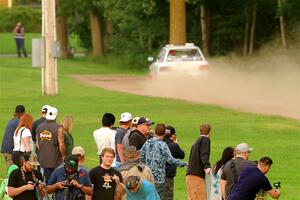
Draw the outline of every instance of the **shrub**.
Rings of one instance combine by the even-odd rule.
[[[17,22],[22,22],[23,26],[24,25],[26,33],[27,32],[41,32],[41,9],[26,7],[14,7],[10,9],[6,8],[0,8],[0,32],[11,32],[15,26]]]

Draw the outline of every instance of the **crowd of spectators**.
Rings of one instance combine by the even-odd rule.
[[[210,155],[212,128],[207,122],[199,126],[199,137],[191,147],[188,163],[177,159],[185,159],[185,153],[178,143],[175,127],[158,122],[155,126],[153,121],[145,117],[133,117],[131,113],[123,112],[118,120],[119,126],[115,127],[116,117],[111,113],[104,113],[101,120],[101,127],[93,132],[92,136],[96,146],[99,160],[99,164],[89,170],[84,164],[87,153],[83,147],[74,145],[81,143],[72,137],[73,119],[70,115],[64,117],[60,124],[57,123],[58,109],[49,105],[43,105],[41,112],[41,117],[34,122],[31,114],[25,113],[24,105],[18,105],[15,109],[14,117],[8,123],[3,137],[1,151],[4,157],[8,171],[8,177],[0,186],[0,199],[4,198],[17,200],[40,199],[69,200],[92,199],[121,200],[125,199],[132,200],[138,199],[155,200],[172,200],[174,196],[174,182],[177,167],[187,167],[186,174],[186,184],[188,199],[193,200],[246,200],[255,199],[260,190],[266,191],[272,197],[277,199],[280,195],[280,191],[273,188],[265,175],[269,170],[273,162],[270,157],[263,157],[257,162],[248,160],[252,149],[245,143],[238,144],[235,148],[230,147],[224,148],[221,159],[212,167],[210,163]],[[210,178],[210,186],[205,179]]]

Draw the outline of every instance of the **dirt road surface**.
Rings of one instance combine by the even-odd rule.
[[[264,114],[275,115],[296,119],[300,119],[300,79],[295,76],[282,79],[284,75],[280,73],[276,75],[272,74],[271,78],[265,74],[256,75],[252,74],[247,75],[236,72],[219,73],[215,72],[211,72],[207,77],[161,77],[150,81],[147,77],[141,77],[118,75],[70,75],[74,78],[85,84],[111,90],[133,94],[157,97],[163,97],[188,101],[196,103],[203,103],[223,106],[224,107],[242,111]]]
[[[73,77],[86,84],[111,90],[134,94],[177,99],[198,103],[203,103],[217,105],[242,111],[264,114],[281,116],[300,120],[300,44],[289,48],[290,49],[280,48],[277,44],[271,44],[265,46],[255,53],[255,55],[244,57],[232,55],[221,57],[213,58],[209,60],[209,72],[208,76],[202,77],[193,77],[189,76],[171,77],[164,76],[154,80],[150,80],[146,77],[137,77],[117,75],[109,76],[87,75],[74,75]]]

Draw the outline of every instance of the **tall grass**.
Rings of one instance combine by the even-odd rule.
[[[147,116],[157,123],[165,123],[176,127],[179,143],[186,153],[185,161],[188,161],[190,148],[199,135],[199,124],[209,122],[212,126],[211,164],[216,162],[220,158],[222,150],[227,146],[233,146],[242,142],[246,142],[255,149],[251,155],[251,159],[256,160],[263,156],[270,156],[274,162],[271,170],[267,175],[271,182],[282,181],[282,199],[293,200],[299,199],[300,189],[300,174],[298,168],[300,164],[300,125],[298,121],[275,116],[269,116],[239,112],[216,106],[195,104],[181,101],[125,94],[120,92],[114,92],[85,85],[71,78],[68,74],[131,74],[136,75],[142,73],[119,67],[112,67],[86,59],[63,60],[59,62],[58,74],[59,94],[53,97],[47,96],[41,96],[40,83],[40,69],[30,67],[30,60],[26,59],[0,58],[0,138],[2,139],[6,123],[11,117],[16,104],[24,104],[27,112],[32,114],[35,118],[39,118],[41,106],[47,103],[58,108],[58,122],[60,122],[64,115],[72,115],[74,119],[74,134],[75,145],[80,145],[84,147],[87,153],[86,166],[92,167],[97,165],[96,146],[93,141],[92,136],[93,130],[101,126],[100,119],[105,112],[113,112],[118,120],[121,113],[126,111],[130,112],[135,116]],[[175,181],[175,199],[181,200],[187,198],[185,186],[185,169],[179,169]],[[1,177],[5,176],[5,170],[3,166],[0,170]],[[4,161],[1,156],[0,161],[4,167]]]

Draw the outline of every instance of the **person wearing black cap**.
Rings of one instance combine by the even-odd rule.
[[[12,115],[14,116],[7,124],[4,135],[2,140],[1,153],[3,154],[6,164],[7,168],[8,167],[13,164],[12,155],[13,150],[14,146],[13,139],[14,132],[19,122],[20,117],[25,113],[25,107],[22,105],[17,105],[15,109],[15,113]]]
[[[137,124],[137,128],[131,132],[128,138],[129,138],[129,143],[130,147],[132,145],[136,147],[138,151],[139,150],[140,150],[144,144],[147,140],[147,136],[148,136],[150,130],[150,126],[154,124],[153,122],[148,119],[144,117],[140,117]]]
[[[91,181],[87,172],[83,168],[78,169],[78,164],[79,160],[78,156],[74,155],[69,155],[64,162],[64,166],[56,168],[52,174],[48,182],[47,189],[47,193],[51,193],[55,192],[53,200],[71,199],[69,200],[78,199],[85,199],[85,195],[93,195],[93,190],[92,186]]]
[[[173,157],[177,159],[184,159],[185,155],[185,152],[181,149],[179,145],[176,141],[176,132],[174,127],[170,126],[166,126],[164,139],[163,139],[167,144],[170,150]],[[164,198],[164,200],[171,200],[173,199],[174,189],[174,178],[176,175],[177,166],[171,165],[167,163],[166,166],[166,190]]]

